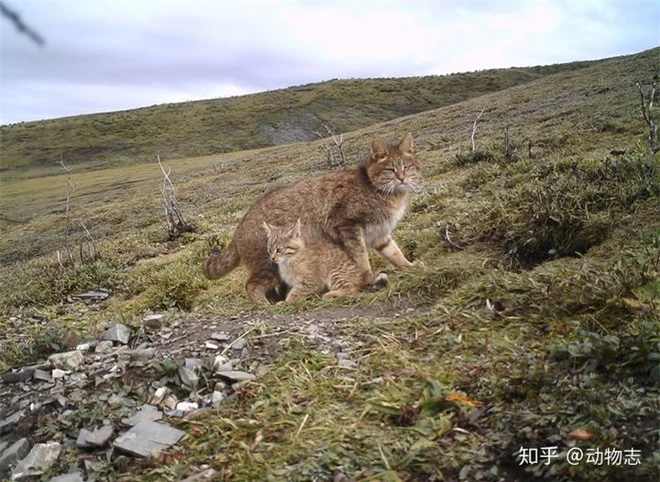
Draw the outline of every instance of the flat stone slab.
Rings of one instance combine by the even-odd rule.
[[[133,330],[122,324],[116,324],[105,332],[103,334],[101,337],[104,340],[111,341],[115,341],[126,345],[129,341]]]
[[[51,478],[49,482],[84,482],[81,472],[76,472],[72,473],[64,474]]]
[[[84,428],[83,427],[80,431],[76,441],[76,446],[80,448],[87,448],[91,445],[87,442],[87,438],[91,435],[90,431]]]
[[[27,456],[18,462],[12,474],[12,480],[19,480],[34,475],[39,475],[52,466],[57,460],[62,449],[61,445],[56,442],[48,442],[46,443],[36,444],[32,449]]]
[[[30,451],[30,445],[26,438],[22,438],[0,453],[0,473],[10,470],[17,462],[25,457]]]
[[[73,299],[93,301],[101,301],[105,300],[109,297],[109,293],[105,292],[95,291],[89,291],[87,292],[78,294],[71,297]]]
[[[216,371],[217,375],[231,380],[237,382],[239,381],[252,380],[256,379],[256,376],[253,374],[241,371],[233,370],[224,370],[220,371]]]
[[[93,431],[91,435],[87,437],[87,442],[90,444],[101,447],[105,445],[110,439],[114,433],[114,429],[112,425],[105,425],[98,429]]]
[[[1,376],[2,380],[6,383],[15,383],[24,382],[29,380],[33,378],[34,369],[24,369],[14,372],[10,372],[6,373]]]
[[[184,436],[186,432],[167,425],[151,421],[147,421],[139,423],[118,438],[113,442],[113,446],[118,449],[140,457],[150,457],[158,455],[161,451],[175,444]]]
[[[21,410],[16,412],[15,412],[6,418],[0,421],[0,435],[12,429],[25,415],[25,410]]]
[[[161,420],[164,414],[156,407],[152,405],[146,404],[141,407],[142,408],[131,417],[122,419],[122,423],[132,426],[136,425],[142,422]]]

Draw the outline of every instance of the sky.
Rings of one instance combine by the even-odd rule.
[[[158,104],[240,95],[338,78],[403,77],[464,72],[486,69],[543,65],[632,54],[660,45],[660,4],[659,0],[491,1],[274,1],[68,0],[0,0],[46,41],[41,47],[5,18],[0,16],[0,124],[137,108]]]

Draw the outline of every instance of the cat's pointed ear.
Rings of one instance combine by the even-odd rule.
[[[271,227],[268,223],[264,221],[262,224],[262,226],[266,232],[268,234],[270,234],[272,232],[272,228]]]
[[[382,159],[386,157],[387,151],[387,147],[385,143],[381,138],[375,137],[372,142],[371,148],[370,157],[372,161],[377,161]]]
[[[413,141],[412,134],[410,133],[409,132],[399,144],[398,146],[398,150],[402,153],[413,153]]]
[[[301,221],[299,217],[298,219],[293,227],[291,231],[293,237],[296,238],[300,237],[301,235]]]

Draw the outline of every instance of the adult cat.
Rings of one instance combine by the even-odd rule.
[[[262,196],[242,218],[230,243],[220,252],[212,253],[205,262],[204,273],[210,279],[216,279],[228,273],[243,262],[248,270],[246,288],[252,300],[262,303],[272,302],[284,299],[277,265],[269,257],[263,223],[288,227],[301,219],[304,238],[312,243],[316,240],[333,242],[344,250],[364,273],[371,272],[367,251],[367,247],[375,249],[396,267],[414,266],[403,254],[390,235],[404,214],[419,180],[420,165],[414,153],[412,135],[408,134],[398,145],[388,145],[376,137],[373,141],[369,157],[356,169],[332,172],[299,181],[293,184],[276,188]]]

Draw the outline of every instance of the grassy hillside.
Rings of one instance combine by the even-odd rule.
[[[84,339],[119,321],[140,329],[144,313],[166,311],[173,326],[198,339],[224,325],[245,337],[252,355],[264,367],[257,380],[241,384],[227,401],[197,419],[176,422],[189,436],[157,461],[120,466],[107,461],[105,452],[87,454],[109,480],[181,480],[208,464],[224,480],[316,480],[657,481],[660,336],[660,157],[656,156],[651,178],[644,174],[646,125],[642,117],[635,81],[650,81],[660,68],[660,48],[631,56],[612,59],[347,133],[346,144],[352,166],[358,162],[375,134],[394,141],[412,131],[423,168],[423,186],[394,235],[404,252],[426,266],[391,274],[388,288],[332,301],[311,300],[286,306],[255,307],[246,299],[243,268],[214,283],[203,278],[200,270],[211,240],[226,242],[251,203],[267,189],[326,170],[317,141],[228,154],[169,160],[168,165],[185,215],[197,230],[168,242],[162,220],[161,175],[154,163],[89,171],[73,165],[68,239],[76,262],[59,265],[55,251],[66,253],[66,175],[5,181],[0,211],[9,220],[0,223],[0,369],[36,361],[60,347],[67,330],[75,330]],[[572,446],[585,451],[639,449],[639,464],[568,464],[565,456]],[[138,405],[146,401],[160,375],[147,363],[124,391]],[[556,447],[558,457],[549,463],[521,464],[516,454],[520,448]],[[112,295],[104,303],[85,305],[68,297],[87,289],[107,289]],[[83,401],[75,424],[117,417]],[[56,409],[32,438],[46,441],[62,422]],[[348,369],[337,366],[338,352],[348,352],[356,365]],[[79,221],[88,228],[101,257],[89,260],[90,243]],[[475,136],[477,153],[470,151],[472,123],[483,108]],[[64,472],[77,453],[73,452],[47,475]],[[504,156],[504,128],[508,125],[513,154]],[[371,258],[373,267],[389,269],[375,253]],[[170,356],[180,363],[187,351]],[[81,245],[87,261],[78,259]]]
[[[4,177],[25,174],[24,167],[53,167],[62,154],[67,164],[107,167],[152,161],[158,152],[165,159],[197,156],[264,147],[316,139],[314,131],[324,132],[323,123],[331,126],[336,133],[352,131],[379,122],[455,103],[490,92],[498,91],[556,73],[577,70],[595,62],[574,62],[560,65],[525,68],[498,69],[454,75],[391,79],[335,80],[251,95],[230,98],[162,105],[126,111],[80,116],[0,127],[0,164]]]

